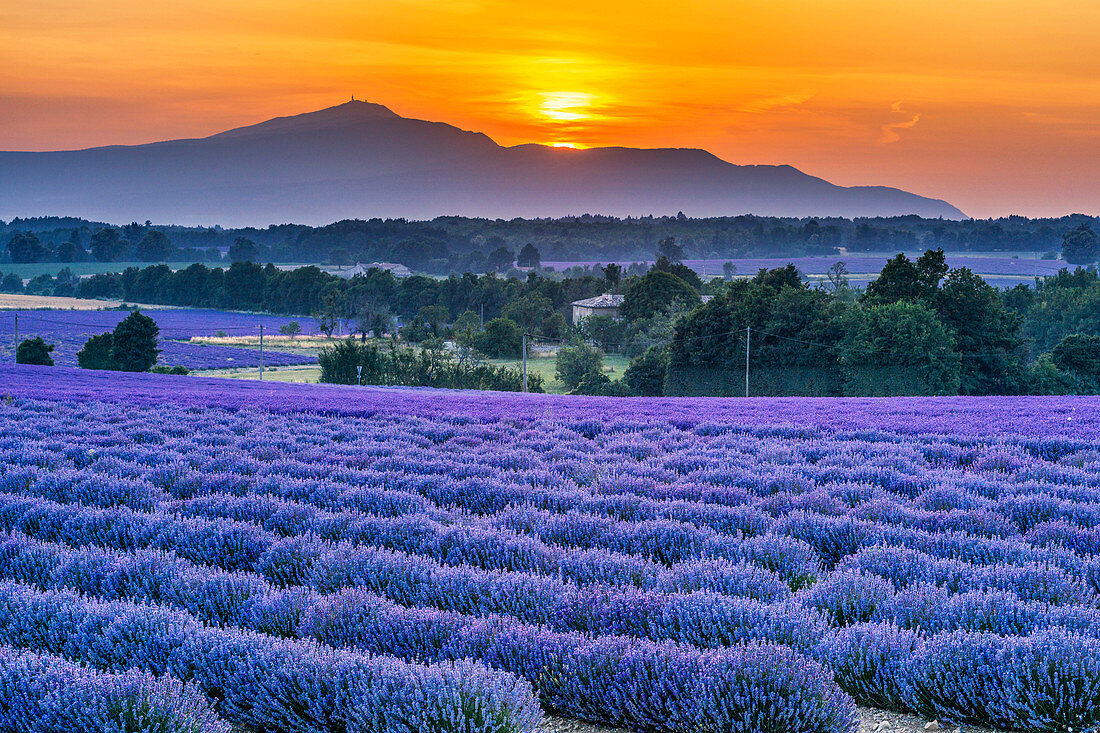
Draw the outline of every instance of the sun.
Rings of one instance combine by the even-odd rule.
[[[574,142],[554,142],[549,145],[554,148],[571,149],[583,149],[584,147],[582,144]]]
[[[588,110],[596,99],[595,95],[583,92],[565,91],[540,93],[541,101],[537,109],[538,113],[547,119],[557,122],[576,122],[590,119],[592,116]]]

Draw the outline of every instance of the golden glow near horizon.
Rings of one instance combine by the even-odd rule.
[[[883,184],[947,199],[972,215],[1100,213],[1100,4],[1092,0],[957,0],[951,4],[894,0],[687,0],[674,4],[645,0],[545,0],[539,3],[489,0],[316,0],[308,4],[283,0],[174,0],[168,4],[131,0],[37,0],[0,4],[0,149],[56,149],[206,135],[240,125],[325,107],[355,97],[385,104],[401,115],[442,121],[486,133],[504,145],[702,147],[733,163],[790,164],[843,185]]]

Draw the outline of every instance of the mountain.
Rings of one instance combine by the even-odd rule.
[[[404,118],[378,104],[354,101],[319,111],[276,119],[202,138],[56,152],[0,152],[0,218],[65,214],[117,222],[150,220],[183,224],[260,225],[287,222],[319,224],[347,218],[398,217],[423,220],[444,214],[497,218],[558,216],[587,213],[616,215],[685,214],[692,216],[752,214],[784,216],[888,216],[910,214],[958,219],[965,215],[946,202],[887,187],[840,187],[787,166],[734,165],[700,149],[642,149],[615,147],[574,150],[537,145],[501,146],[484,134],[466,131],[443,123]]]

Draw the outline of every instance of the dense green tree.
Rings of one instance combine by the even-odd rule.
[[[504,246],[499,246],[488,254],[486,261],[486,266],[489,270],[498,272],[505,271],[511,268],[515,261],[515,253],[511,250]]]
[[[22,293],[24,289],[23,279],[14,273],[6,273],[0,281],[0,292],[7,293]]]
[[[112,356],[113,350],[113,332],[108,332],[89,338],[77,355],[77,363],[80,368],[100,370],[118,370],[119,366]]]
[[[532,333],[540,331],[543,324],[553,312],[553,305],[549,298],[537,292],[532,292],[512,301],[505,305],[501,312],[502,316],[515,322],[525,331]]]
[[[1071,264],[1080,265],[1086,265],[1096,263],[1100,258],[1100,239],[1088,224],[1082,223],[1077,227],[1064,233],[1062,243],[1062,258]]]
[[[501,317],[490,320],[476,339],[476,349],[487,356],[495,358],[512,358],[521,356],[522,346],[522,330],[513,320]]]
[[[101,262],[113,262],[123,258],[128,248],[128,244],[124,242],[116,229],[107,227],[98,230],[92,235],[90,248],[93,258]]]
[[[159,333],[159,328],[155,320],[138,312],[134,311],[116,326],[112,335],[111,357],[121,371],[146,372],[156,363],[158,356],[157,340]]]
[[[621,316],[629,321],[650,318],[659,312],[669,309],[678,303],[693,307],[701,302],[697,291],[682,279],[668,272],[654,269],[649,271],[644,277],[631,280],[627,286],[624,299],[619,311]]]
[[[522,247],[517,256],[516,261],[517,266],[521,267],[538,268],[541,263],[541,256],[537,247],[529,242]]]
[[[298,320],[293,320],[279,327],[279,333],[291,339],[295,338],[301,333],[302,328]]]
[[[1100,381],[1100,336],[1093,334],[1072,334],[1062,339],[1051,352],[1051,361],[1062,371],[1074,373],[1092,380]]]
[[[71,240],[67,240],[57,247],[56,258],[58,262],[72,263],[84,260],[86,256],[86,251],[79,243]]]
[[[7,249],[12,263],[31,263],[43,261],[48,253],[47,248],[42,244],[37,235],[32,232],[15,232],[8,242]]]
[[[602,374],[603,364],[603,354],[599,349],[580,340],[575,340],[558,348],[555,366],[555,372],[558,379],[569,391],[575,390],[585,376],[593,372]]]
[[[662,239],[658,244],[655,255],[659,258],[665,258],[673,263],[678,263],[684,258],[684,247],[676,242],[675,237],[671,236]]]
[[[23,340],[17,347],[16,354],[16,362],[20,364],[28,364],[50,366],[54,366],[54,362],[50,354],[54,350],[55,346],[46,342],[40,337]]]
[[[953,332],[945,326],[935,312],[921,302],[901,302],[866,308],[863,318],[851,321],[842,345],[841,358],[845,373],[846,389],[849,394],[917,394],[948,395],[957,393],[961,383],[961,369]]]
[[[1009,394],[1019,390],[1021,376],[1018,350],[1022,347],[1019,316],[1006,308],[999,292],[967,268],[957,268],[950,271],[942,287],[935,295],[934,306],[945,326],[954,332],[957,352],[961,355],[960,391],[965,394]]]
[[[260,249],[258,245],[250,239],[243,237],[237,237],[228,249],[228,255],[230,263],[243,262],[258,262],[260,259]],[[344,263],[333,263],[336,264],[346,264]]]
[[[930,301],[938,290],[940,282],[947,273],[946,259],[943,250],[928,250],[915,261],[911,261],[903,254],[898,254],[887,262],[877,279],[868,284],[863,300],[874,305],[883,305],[900,301]]]
[[[613,289],[617,287],[621,281],[622,277],[622,267],[616,263],[610,263],[602,268],[603,275],[608,287]]]
[[[771,269],[761,269],[753,279],[753,283],[779,290],[786,288],[793,288],[800,289],[804,287],[802,275],[794,264],[789,264],[783,267]]]
[[[140,239],[135,247],[135,254],[138,259],[145,262],[161,262],[170,260],[175,249],[166,234],[158,230],[150,230]]]
[[[606,351],[616,351],[622,348],[626,339],[628,327],[626,321],[608,316],[591,316],[582,320],[579,326],[580,333],[587,339],[593,342]]]
[[[623,375],[623,381],[628,386],[632,393],[642,396],[660,396],[664,394],[664,384],[669,362],[667,349],[657,346],[652,346],[644,354],[634,359]]]

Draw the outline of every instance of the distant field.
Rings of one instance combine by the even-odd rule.
[[[47,309],[70,310],[95,310],[114,309],[121,305],[121,301],[33,295],[13,294],[0,294],[0,310],[32,310]],[[157,306],[163,308],[166,306]]]
[[[771,269],[792,263],[811,280],[823,279],[827,271],[838,261],[844,262],[851,284],[863,284],[876,278],[884,265],[894,254],[869,254],[862,253],[821,257],[792,257],[684,260],[684,264],[694,269],[706,278],[721,277],[725,262],[732,262],[736,269],[737,277],[751,277],[761,269]],[[947,253],[948,266],[953,267],[966,267],[996,286],[1011,286],[1019,282],[1031,282],[1033,277],[1053,275],[1069,264],[1061,260],[1042,260],[1035,252],[1017,253],[967,253]],[[602,263],[594,261],[544,261],[541,265],[561,271],[576,266],[589,266]],[[625,260],[617,263],[627,267],[633,261]],[[920,253],[909,253],[912,258]]]
[[[120,272],[129,267],[141,268],[160,263],[138,262],[90,262],[62,263],[52,262],[50,263],[34,263],[16,264],[8,263],[0,265],[0,272],[7,273],[11,272],[27,280],[43,274],[54,276],[66,267],[78,276],[87,276],[100,273]],[[172,262],[167,264],[172,270],[182,269],[190,266],[194,262]]]
[[[290,317],[196,309],[168,309],[150,308],[142,311],[157,322],[160,329],[159,346],[161,350],[158,363],[169,366],[182,365],[190,369],[248,367],[260,363],[257,349],[232,346],[218,346],[190,342],[192,336],[213,335],[220,333],[245,335],[258,334],[260,324],[270,333],[294,318]],[[128,313],[120,310],[74,310],[70,309],[34,310],[26,306],[18,310],[0,310],[0,359],[11,359],[14,352],[17,333],[19,339],[40,336],[55,347],[52,357],[58,365],[75,365],[77,354],[89,337],[112,330]],[[316,353],[289,353],[265,343],[264,362],[270,365],[290,365],[316,362]],[[299,318],[303,329],[312,330],[316,327],[312,319]],[[107,304],[107,300],[90,302]],[[72,299],[75,303],[88,302]]]

